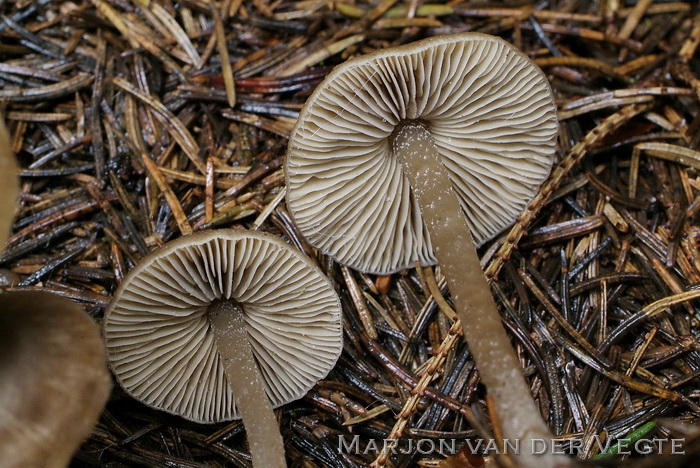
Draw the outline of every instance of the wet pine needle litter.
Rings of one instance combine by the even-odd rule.
[[[350,57],[434,35],[470,31],[499,35],[523,51],[544,70],[555,92],[560,122],[557,162],[548,181],[513,226],[480,250],[483,266],[539,407],[564,448],[576,445],[575,456],[587,465],[694,466],[700,458],[700,432],[691,425],[700,417],[700,60],[700,8],[696,2],[584,0],[493,2],[486,1],[242,0],[0,0],[0,107],[22,168],[21,195],[12,237],[0,258],[3,288],[14,291],[46,290],[77,301],[99,322],[116,286],[143,255],[172,239],[204,228],[235,227],[265,231],[282,237],[314,260],[330,278],[340,295],[344,311],[344,351],[335,369],[302,399],[277,410],[289,462],[297,467],[424,466],[514,466],[508,455],[483,457],[446,451],[438,441],[497,438],[500,430],[447,300],[445,281],[438,269],[418,267],[389,276],[370,276],[342,267],[306,244],[284,206],[284,156],[291,129],[306,98],[333,67]],[[241,422],[202,426],[145,407],[116,388],[98,426],[76,456],[74,466],[251,466]],[[660,454],[607,457],[599,441],[615,441],[629,434],[656,439],[683,438],[685,455]],[[380,454],[383,439],[399,439],[396,454]],[[419,440],[436,450],[409,450],[410,442]],[[339,440],[357,441],[356,450],[339,450]]]

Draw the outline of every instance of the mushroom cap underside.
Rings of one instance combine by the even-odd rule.
[[[291,136],[286,161],[288,207],[299,228],[310,243],[344,264],[368,273],[385,274],[414,266],[416,261],[426,265],[436,262],[419,210],[391,143],[397,128],[408,121],[424,125],[431,134],[464,211],[476,245],[483,244],[511,224],[536,193],[541,183],[547,178],[553,163],[557,132],[556,108],[548,81],[540,69],[515,47],[496,37],[475,33],[440,36],[356,58],[336,67],[307,100]]]
[[[329,281],[311,261],[276,237],[260,233],[235,230],[216,230],[196,233],[173,241],[144,258],[123,281],[105,315],[104,330],[110,364],[123,388],[134,397],[149,405],[196,422],[209,423],[236,419],[235,397],[230,390],[207,315],[208,306],[215,301],[232,300],[241,305],[252,350],[259,367],[267,394],[273,406],[277,407],[301,397],[333,367],[342,350],[342,332],[339,300]]]

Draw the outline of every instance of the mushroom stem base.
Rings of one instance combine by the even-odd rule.
[[[286,468],[284,452],[284,447],[278,424],[263,385],[260,373],[252,351],[241,305],[234,301],[228,300],[214,303],[208,308],[208,314],[229,386],[236,399],[237,408],[245,426],[254,466],[268,468]]]
[[[482,380],[493,399],[504,437],[513,442],[517,440],[521,449],[518,461],[521,466],[541,468],[566,464],[566,458],[547,454],[539,456],[533,453],[534,439],[540,439],[551,449],[552,435],[542,418],[522,374],[522,369],[503,326],[488,283],[481,268],[478,256],[465,218],[433,139],[427,129],[421,123],[407,123],[397,131],[392,143],[395,156],[399,159],[420,208],[436,256],[445,277],[470,350],[474,358]],[[537,447],[541,449],[541,441]]]

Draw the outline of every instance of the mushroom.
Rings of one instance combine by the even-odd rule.
[[[211,423],[243,418],[255,466],[271,468],[285,466],[282,438],[272,409],[301,397],[333,367],[342,350],[342,332],[339,299],[328,280],[310,260],[276,237],[260,233],[235,230],[201,231],[178,239],[144,258],[126,277],[119,287],[105,315],[104,330],[110,365],[125,391],[145,404],[199,423]]]
[[[77,304],[49,293],[24,291],[0,294],[0,455],[4,467],[63,467],[68,465],[74,453],[95,425],[109,396],[111,385],[111,379],[105,364],[105,353],[99,329],[91,318]]]
[[[535,405],[481,269],[476,248],[511,224],[548,176],[553,162],[557,132],[557,117],[551,89],[543,73],[521,52],[501,39],[476,32],[436,37],[352,59],[334,69],[308,99],[291,134],[286,161],[287,203],[297,225],[309,242],[341,263],[366,273],[387,274],[416,265],[440,265],[484,384],[492,396],[507,439],[520,439],[523,448],[530,448],[532,438],[550,440],[552,436]],[[536,457],[525,450],[519,460],[525,466],[552,466],[562,458],[551,456]]]

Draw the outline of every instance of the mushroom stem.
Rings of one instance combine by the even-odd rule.
[[[254,466],[260,467],[281,468],[286,467],[283,443],[278,424],[263,385],[260,373],[252,351],[241,305],[232,300],[215,301],[208,309],[209,320],[213,331],[217,347],[222,358],[226,377],[237,402],[239,412],[246,430]]]
[[[400,162],[419,206],[436,256],[446,280],[470,350],[474,358],[482,380],[493,398],[496,411],[501,421],[504,437],[512,441],[518,440],[521,449],[518,461],[522,466],[542,468],[562,463],[562,457],[533,455],[533,439],[540,439],[551,449],[552,435],[539,413],[522,373],[522,369],[503,326],[488,283],[482,271],[477,253],[465,218],[433,139],[423,124],[410,122],[397,129],[392,141],[393,152]]]

